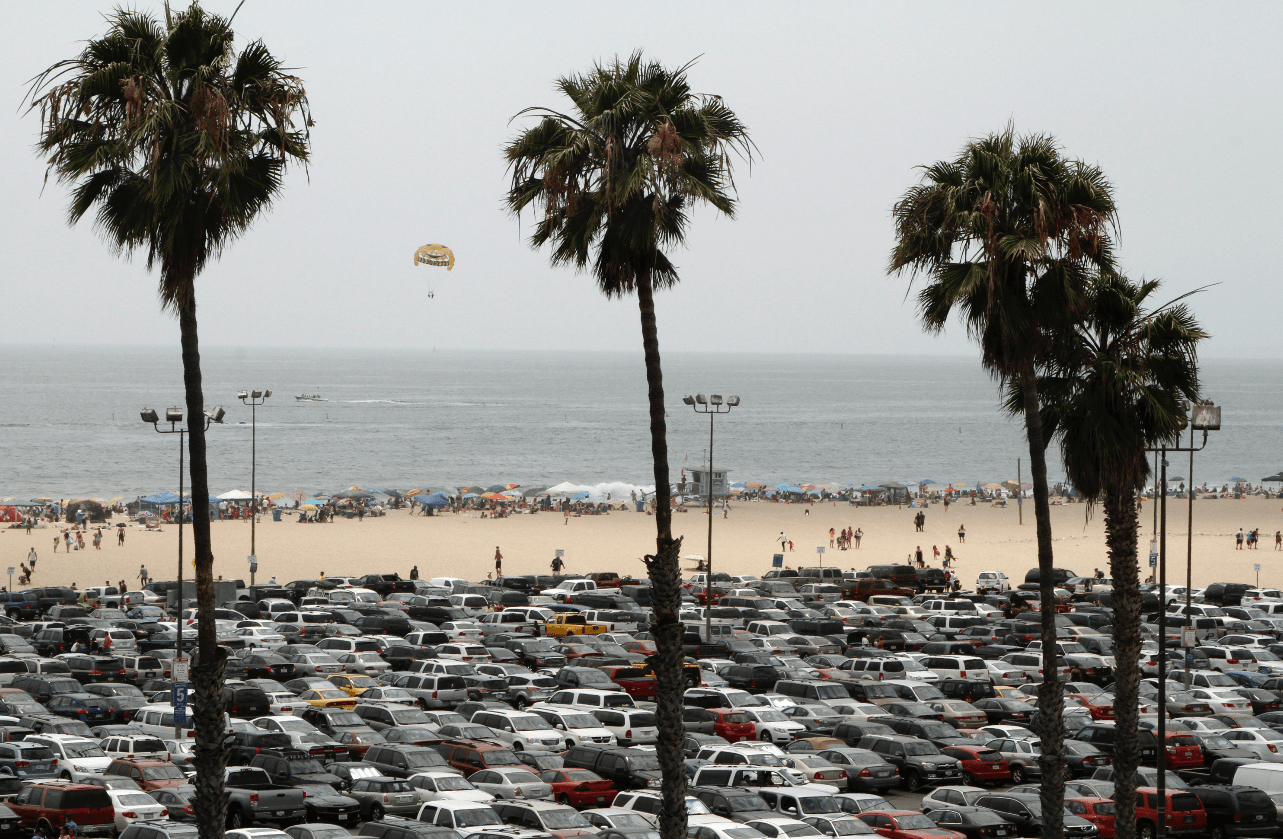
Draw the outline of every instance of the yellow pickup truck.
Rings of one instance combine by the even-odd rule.
[[[607,633],[611,626],[606,623],[590,622],[581,614],[564,613],[555,615],[544,624],[544,635],[552,637],[565,637],[579,635],[593,635]]]

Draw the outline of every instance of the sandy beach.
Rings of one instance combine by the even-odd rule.
[[[266,517],[257,524],[258,581],[264,582],[274,575],[281,583],[300,578],[396,571],[404,576],[417,564],[422,578],[446,575],[482,580],[492,570],[495,547],[502,549],[506,574],[547,573],[556,549],[563,549],[569,573],[611,570],[638,575],[645,573],[639,558],[654,545],[653,518],[630,511],[566,519],[559,513],[523,514],[488,520],[473,514],[422,517],[400,510],[383,517],[300,525],[287,515],[279,524]],[[762,576],[768,570],[782,530],[795,546],[784,562],[792,567],[817,564],[816,546],[825,545],[823,564],[859,569],[875,563],[903,562],[920,544],[930,565],[932,546],[952,545],[964,586],[971,586],[978,571],[1002,571],[1017,584],[1037,561],[1032,503],[1026,503],[1022,526],[1015,506],[930,505],[923,534],[914,531],[916,509],[822,504],[806,505],[746,502],[732,503],[727,517],[714,513],[714,570]],[[146,565],[154,579],[176,578],[177,526],[167,524],[161,533],[128,526],[125,545],[118,548],[113,527],[100,549],[53,553],[53,536],[61,530],[47,525],[27,535],[21,530],[0,530],[0,568],[20,565],[33,545],[40,558],[32,585],[97,585],[122,579],[136,583],[140,565]],[[1260,584],[1283,587],[1283,552],[1274,551],[1274,533],[1283,527],[1282,501],[1249,497],[1241,500],[1195,500],[1193,582],[1200,586],[1217,580],[1254,581],[1253,563],[1261,563]],[[1107,569],[1101,511],[1085,521],[1085,505],[1052,506],[1056,565],[1084,574]],[[250,527],[248,521],[212,522],[216,575],[249,579]],[[1184,582],[1186,502],[1168,499],[1169,583]],[[706,553],[707,515],[694,509],[674,517],[674,531],[685,537],[683,554]],[[828,528],[860,527],[864,533],[861,550],[829,549]],[[1234,532],[1260,527],[1262,543],[1257,551],[1235,550]],[[1145,553],[1153,515],[1150,501],[1144,502],[1141,554]],[[191,532],[185,529],[186,576],[191,573]],[[958,525],[966,525],[966,544],[958,544]]]

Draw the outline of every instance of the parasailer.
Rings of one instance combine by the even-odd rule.
[[[443,266],[452,271],[455,259],[451,249],[441,244],[428,244],[418,248],[414,255],[414,264],[418,265]],[[430,290],[428,294],[429,298],[434,298],[434,291]]]

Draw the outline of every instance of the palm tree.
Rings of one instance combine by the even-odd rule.
[[[593,67],[588,73],[560,78],[556,85],[570,100],[572,114],[546,108],[524,110],[541,118],[535,126],[521,132],[505,149],[512,180],[506,204],[517,216],[529,206],[537,217],[531,247],[551,246],[551,263],[591,271],[601,292],[611,298],[637,293],[648,387],[657,535],[654,554],[643,557],[652,585],[656,649],[657,713],[661,736],[656,752],[663,775],[663,805],[660,822],[663,839],[686,837],[685,778],[682,749],[682,653],[680,542],[671,533],[670,485],[662,375],[653,291],[673,286],[680,278],[666,251],[684,243],[692,205],[703,203],[730,217],[734,211],[731,151],[750,159],[754,150],[745,128],[718,96],[693,94],[686,77],[690,65],[670,70],[637,54]]]
[[[897,236],[889,271],[925,275],[929,281],[917,296],[921,319],[926,330],[939,333],[955,310],[982,350],[982,363],[999,381],[1019,388],[1030,454],[1039,566],[1045,679],[1039,690],[1042,749],[1044,837],[1059,837],[1063,823],[1063,697],[1054,666],[1053,558],[1043,431],[1040,414],[1036,362],[1055,331],[1072,327],[1084,317],[1088,269],[1107,269],[1113,262],[1108,228],[1116,217],[1111,187],[1097,168],[1064,158],[1053,137],[1034,135],[1017,138],[1009,125],[1005,131],[969,142],[956,159],[925,167],[923,181],[906,193],[894,207]]]
[[[198,508],[209,495],[194,281],[210,260],[244,232],[279,193],[287,163],[307,161],[310,112],[301,80],[287,73],[260,40],[235,53],[230,19],[208,14],[195,4],[160,21],[145,13],[119,9],[109,16],[107,33],[88,42],[80,55],[53,65],[34,79],[29,97],[41,115],[40,151],[47,156],[49,172],[72,187],[68,219],[74,224],[93,209],[95,225],[120,253],[146,252],[148,268],[158,268],[161,307],[177,315],[181,333],[192,496]],[[209,516],[193,516],[198,615],[198,647],[193,663],[197,777],[195,807],[202,839],[222,836],[226,811],[222,776],[226,761],[221,690],[225,662],[215,634]]]
[[[1150,474],[1146,449],[1176,442],[1186,414],[1181,398],[1196,399],[1199,389],[1196,343],[1208,337],[1179,299],[1148,312],[1144,306],[1161,284],[1157,281],[1137,282],[1109,273],[1095,277],[1088,290],[1088,316],[1083,323],[1054,337],[1039,384],[1046,440],[1058,435],[1067,475],[1088,502],[1103,504],[1114,601],[1115,685],[1118,738],[1114,760],[1117,839],[1131,839],[1136,835],[1135,792],[1139,750],[1138,724],[1141,599],[1138,560],[1138,494]]]

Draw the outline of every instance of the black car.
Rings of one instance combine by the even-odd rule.
[[[228,763],[234,766],[248,766],[252,759],[261,753],[270,753],[281,757],[301,759],[305,757],[305,753],[296,749],[288,736],[284,733],[261,731],[236,731],[227,738],[229,750]]]
[[[720,674],[727,682],[729,687],[759,694],[770,691],[781,677],[780,671],[769,665],[742,665],[736,664],[728,666],[722,670]]]
[[[614,782],[618,789],[659,789],[661,773],[656,755],[629,748],[581,745],[567,750],[563,755],[565,766],[590,770],[602,777]]]
[[[777,815],[761,797],[750,788],[692,786],[687,789],[687,794],[694,796],[705,804],[713,814],[736,821],[747,821],[759,818],[768,818]]]
[[[1214,837],[1239,836],[1256,837],[1277,835],[1279,829],[1277,810],[1273,802],[1266,793],[1255,787],[1228,785],[1210,785],[1192,788],[1190,792],[1197,796],[1207,814],[1207,832]]]
[[[225,711],[234,718],[251,719],[255,717],[271,714],[270,703],[265,692],[259,688],[244,684],[226,685],[221,692]]]
[[[975,705],[979,701],[997,698],[997,694],[991,682],[974,679],[942,679],[934,685],[947,699],[965,701]],[[966,655],[973,655],[969,651]]]
[[[927,785],[956,784],[961,782],[962,774],[960,761],[942,754],[934,744],[910,737],[872,735],[862,739],[858,748],[871,750],[899,770],[902,781],[910,791],[916,791]]]
[[[944,722],[935,720],[926,720],[907,717],[898,717],[887,724],[898,734],[914,737],[931,742],[938,746],[955,745],[974,745],[976,741],[959,733],[956,729]]]
[[[1043,823],[1040,795],[1028,793],[993,793],[981,796],[975,801],[975,806],[997,812],[1003,819],[1016,825],[1017,830],[1021,835],[1036,836],[1041,834]],[[1078,816],[1068,814],[1064,816],[1064,837],[1095,837],[1098,832],[1096,827],[1090,822]]]
[[[240,676],[245,679],[262,678],[281,680],[292,678],[296,672],[296,666],[281,656],[271,652],[254,651],[246,650],[243,655],[227,659],[227,676]]]
[[[1253,715],[1278,711],[1280,707],[1280,696],[1272,691],[1248,687],[1232,688],[1232,692],[1250,701]]]
[[[968,839],[1000,839],[1002,837],[1013,837],[1017,835],[1017,826],[995,811],[984,807],[962,806],[951,806],[946,809],[934,809],[925,814],[941,828],[963,833]]]
[[[975,700],[973,703],[977,709],[984,711],[990,725],[1016,725],[1027,726],[1032,719],[1035,711],[1035,706],[1021,700],[997,698]]]
[[[381,657],[389,663],[393,671],[410,671],[416,661],[426,659],[437,658],[436,651],[428,647],[408,644],[396,644],[390,646],[381,653]]]

